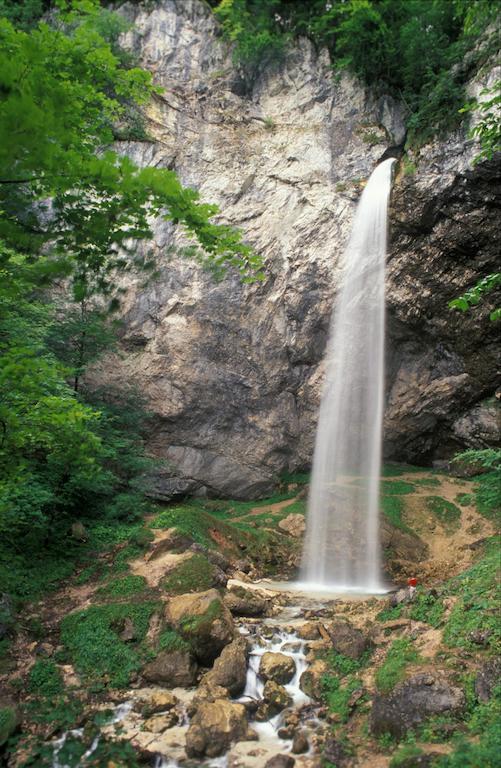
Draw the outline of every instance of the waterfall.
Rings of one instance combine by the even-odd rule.
[[[376,167],[369,180],[358,205],[350,239],[343,258],[343,277],[332,317],[326,357],[326,376],[319,416],[308,506],[307,527],[302,566],[302,579],[309,588],[333,588],[340,591],[383,592],[380,578],[378,519],[384,385],[384,281],[387,238],[387,212],[394,159],[388,159]]]

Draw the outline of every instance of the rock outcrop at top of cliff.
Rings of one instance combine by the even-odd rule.
[[[140,247],[158,256],[159,273],[153,282],[129,281],[123,304],[123,352],[95,368],[94,379],[132,381],[144,394],[155,417],[149,440],[150,453],[167,461],[152,481],[152,493],[160,499],[193,492],[248,498],[268,493],[280,472],[310,465],[323,372],[322,359],[343,248],[347,239],[361,185],[389,145],[403,141],[402,111],[389,99],[375,99],[347,75],[334,80],[327,52],[317,53],[309,40],[300,40],[281,65],[263,74],[250,91],[244,90],[211,12],[200,0],[162,0],[142,7],[128,3],[121,10],[135,25],[125,38],[165,92],[155,98],[149,113],[152,141],[124,142],[120,147],[139,164],[174,168],[183,182],[200,190],[203,199],[220,204],[221,220],[243,229],[247,241],[266,258],[266,281],[245,287],[231,273],[219,284],[195,263],[178,255],[184,238],[169,222],[156,222],[153,241]],[[475,149],[462,133],[424,149],[414,176],[398,176],[393,193],[387,285],[388,311],[388,398],[385,422],[385,454],[393,459],[417,462],[447,455],[463,442],[454,425],[495,388],[494,333],[483,307],[464,317],[450,313],[446,302],[494,268],[497,238],[495,169],[492,163],[470,168]]]

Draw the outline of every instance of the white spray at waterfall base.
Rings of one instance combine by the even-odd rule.
[[[308,507],[306,538],[303,554],[302,579],[305,588],[328,588],[338,591],[381,592],[378,518],[384,386],[384,285],[387,238],[387,214],[394,159],[388,159],[376,167],[369,180],[358,205],[350,239],[344,254],[342,282],[333,313],[326,357],[326,376],[318,423]]]

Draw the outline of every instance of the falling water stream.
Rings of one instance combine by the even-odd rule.
[[[376,167],[369,180],[358,205],[351,235],[342,263],[343,276],[332,317],[326,357],[326,376],[319,417],[312,473],[301,578],[305,588],[376,593],[384,590],[380,581],[378,509],[384,378],[384,282],[387,239],[387,214],[394,159],[388,159]]]

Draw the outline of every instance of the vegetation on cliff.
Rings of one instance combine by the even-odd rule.
[[[498,42],[496,33],[499,7],[488,0],[337,0],[327,3],[322,0],[212,0],[214,12],[221,22],[224,35],[234,44],[234,57],[247,77],[254,78],[261,67],[282,57],[289,42],[300,34],[309,37],[317,46],[329,48],[335,72],[347,69],[376,91],[393,94],[404,103],[408,110],[409,142],[414,145],[424,143],[436,135],[455,128],[461,120],[460,110],[465,104],[464,84],[496,49]],[[499,120],[494,128],[499,138]]]

